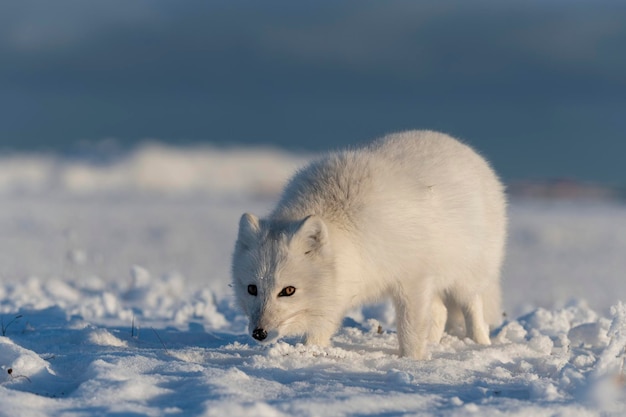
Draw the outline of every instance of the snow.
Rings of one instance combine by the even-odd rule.
[[[506,321],[492,333],[492,346],[482,346],[447,334],[439,345],[431,345],[428,360],[416,361],[398,357],[392,307],[384,303],[351,312],[330,347],[307,347],[294,337],[267,347],[256,344],[246,333],[246,321],[236,307],[229,284],[230,257],[240,213],[247,211],[268,213],[284,180],[307,158],[270,150],[196,148],[178,149],[152,143],[119,158],[104,161],[36,155],[16,155],[0,158],[0,402],[1,415],[40,416],[132,415],[281,416],[413,415],[436,416],[620,416],[626,414],[626,279],[626,208],[616,203],[580,202],[511,201],[509,245],[503,280]]]

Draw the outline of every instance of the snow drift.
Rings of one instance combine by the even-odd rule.
[[[407,415],[457,416],[480,415],[519,415],[618,416],[626,414],[626,378],[624,368],[626,337],[626,259],[626,208],[617,204],[526,201],[514,200],[510,208],[511,230],[503,282],[506,322],[491,334],[492,346],[483,346],[447,335],[440,345],[430,346],[431,357],[421,362],[398,357],[392,309],[385,303],[351,312],[329,348],[304,347],[296,337],[265,348],[254,343],[245,333],[246,321],[235,306],[229,284],[229,262],[239,216],[243,211],[267,212],[284,181],[305,158],[274,151],[186,149],[150,145],[118,158],[102,161],[47,156],[19,155],[0,157],[0,397],[2,414],[33,416],[114,414],[235,416]]]

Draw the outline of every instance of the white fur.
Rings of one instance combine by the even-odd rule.
[[[478,343],[490,344],[488,324],[497,324],[501,316],[499,277],[506,233],[506,203],[502,185],[487,162],[469,147],[444,134],[428,131],[410,131],[387,136],[363,148],[332,153],[312,163],[297,173],[288,184],[275,210],[265,220],[246,213],[242,217],[232,265],[234,289],[240,304],[250,320],[250,332],[260,328],[267,332],[266,342],[291,334],[305,335],[307,344],[328,345],[348,309],[390,296],[396,309],[400,355],[423,359],[427,341],[439,342],[447,322],[452,331],[460,325],[449,320],[464,316],[466,334]],[[277,295],[287,286],[295,286],[296,292],[290,297]],[[248,285],[257,285],[257,296],[248,294]]]

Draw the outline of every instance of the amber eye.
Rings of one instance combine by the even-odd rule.
[[[258,286],[250,284],[252,285],[248,285],[247,289],[249,294],[255,296],[257,296],[257,287]]]
[[[296,288],[292,286],[288,286],[288,287],[283,288],[279,294],[277,295],[280,297],[290,296],[294,294],[296,290]]]

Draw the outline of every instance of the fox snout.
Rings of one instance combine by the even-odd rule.
[[[261,328],[256,328],[252,333],[252,337],[257,340],[260,341],[262,341],[267,338],[267,331]]]

